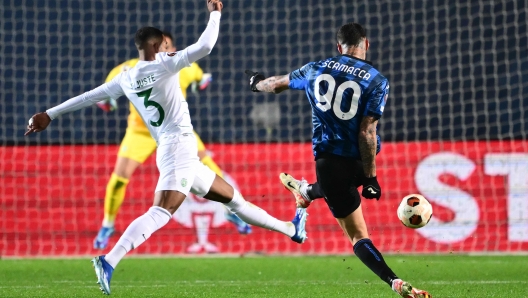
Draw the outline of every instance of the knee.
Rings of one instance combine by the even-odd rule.
[[[157,206],[166,210],[171,214],[174,214],[177,210],[179,206],[171,205],[159,205],[161,206]]]
[[[158,206],[154,206],[150,208],[149,209],[146,214],[148,214],[154,221],[156,225],[156,229],[158,229],[162,227],[169,222],[172,217],[172,213],[169,211],[165,209]]]
[[[130,179],[136,168],[137,167],[129,166],[116,166],[114,170],[114,174],[125,179]]]
[[[218,176],[216,176],[214,181],[208,193],[203,197],[207,199],[225,204],[230,203],[236,192],[233,187],[224,180]]]
[[[164,209],[170,213],[170,214],[174,214],[177,210],[181,204],[182,203],[175,200],[162,200],[158,202],[153,205]]]
[[[156,193],[154,202],[153,206],[157,206],[166,210],[171,214],[175,214],[174,213],[180,206],[186,197],[183,193],[176,191],[161,191]]]
[[[130,178],[135,171],[141,164],[141,163],[131,159],[122,157],[118,157],[118,161],[117,161],[114,169],[114,173],[118,176],[126,179],[130,179]]]
[[[232,200],[232,196],[231,198],[228,196],[224,194],[215,192],[216,191],[210,191],[203,197],[209,200],[221,203],[226,204],[230,203]]]
[[[199,151],[198,152],[198,156],[200,160],[202,160],[206,157],[208,157],[207,152],[206,150],[201,150]]]

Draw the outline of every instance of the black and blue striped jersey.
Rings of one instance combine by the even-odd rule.
[[[317,62],[311,62],[290,73],[289,77],[290,81],[289,85],[290,89],[304,90],[312,107],[313,136],[312,141],[315,158],[322,153],[329,153],[341,156],[361,159],[359,150],[358,137],[361,122],[364,116],[371,116],[378,119],[382,116],[389,92],[389,82],[379,71],[372,66],[370,62],[347,55],[341,55]],[[381,148],[381,142],[378,135],[378,143],[377,153]]]

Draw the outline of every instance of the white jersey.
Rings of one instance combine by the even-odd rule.
[[[217,39],[221,14],[217,10],[210,13],[208,25],[197,42],[181,51],[172,53],[157,53],[154,61],[139,61],[136,66],[118,75],[112,80],[90,91],[84,93],[46,111],[52,120],[65,113],[74,111],[93,104],[109,97],[116,99],[124,95],[132,102],[147,126],[153,138],[157,141],[158,145],[178,142],[178,135],[193,132],[187,103],[182,95],[178,74],[181,69],[189,66],[194,62],[210,53]]]
[[[177,141],[177,136],[183,133],[192,133],[192,126],[187,102],[183,96],[179,82],[179,72],[182,68],[190,66],[187,55],[187,50],[174,53],[157,53],[155,61],[140,61],[131,69],[118,75],[111,81],[104,85],[106,94],[113,98],[118,98],[124,94],[130,100],[142,118],[153,138],[157,141],[158,145]]]

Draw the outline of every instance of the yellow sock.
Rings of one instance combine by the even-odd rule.
[[[215,162],[212,158],[212,157],[208,155],[201,159],[201,162],[208,167],[213,171],[219,176],[222,178],[224,177],[220,168]]]
[[[114,225],[115,219],[121,205],[124,200],[127,184],[129,183],[129,179],[124,178],[112,173],[111,177],[107,185],[105,198],[104,209],[104,217],[103,226],[108,227],[113,227]]]

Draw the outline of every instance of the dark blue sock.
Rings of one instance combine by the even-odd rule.
[[[307,193],[310,199],[313,200],[321,198],[324,198],[325,196],[318,182],[313,183],[315,184],[309,184],[307,187]]]
[[[387,265],[384,260],[380,252],[375,247],[370,239],[366,238],[367,239],[362,239],[355,244],[353,249],[356,255],[366,266],[383,280],[391,286],[393,280],[398,278],[393,272]]]

